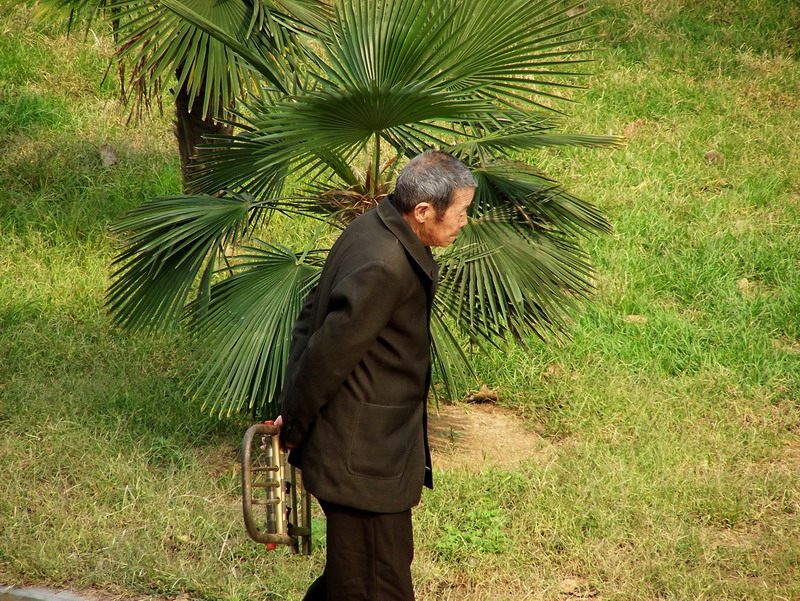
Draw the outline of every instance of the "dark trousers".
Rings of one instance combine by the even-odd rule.
[[[411,510],[393,514],[374,513],[319,501],[327,519],[326,546],[326,565],[324,573],[310,586],[303,601],[414,601],[414,596],[410,568],[413,557],[413,543]]]

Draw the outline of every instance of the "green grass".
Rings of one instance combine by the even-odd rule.
[[[598,30],[605,38],[586,91],[565,124],[574,131],[626,133],[629,143],[619,151],[553,150],[535,156],[537,165],[607,211],[615,232],[587,243],[598,269],[598,294],[577,318],[569,344],[486,349],[475,358],[481,380],[499,389],[502,402],[550,441],[554,451],[511,470],[437,472],[437,487],[414,512],[417,537],[415,572],[419,599],[567,599],[595,593],[604,599],[796,599],[800,597],[800,242],[800,9],[793,1],[604,0],[597,3]],[[113,329],[102,305],[115,243],[106,226],[147,198],[180,190],[179,166],[169,116],[155,114],[132,128],[114,94],[113,77],[101,82],[111,48],[102,33],[66,37],[56,26],[33,19],[30,7],[5,2],[0,27],[0,225],[4,242],[0,276],[0,582],[101,590],[105,595],[243,599],[296,599],[322,565],[322,547],[310,558],[264,552],[245,537],[240,518],[236,455],[245,420],[218,421],[202,415],[185,382],[196,367],[193,342],[180,334],[134,337]],[[280,219],[269,227],[288,244],[299,235]],[[98,149],[113,146],[118,164],[104,168]],[[723,156],[713,164],[704,157],[712,149]]]

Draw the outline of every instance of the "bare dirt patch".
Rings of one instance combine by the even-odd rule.
[[[455,469],[464,468],[477,471],[485,467],[509,468],[532,458],[548,459],[554,451],[553,445],[523,423],[523,419],[508,410],[489,403],[477,404],[440,405],[438,413],[432,409],[429,413],[429,437],[436,469]]]

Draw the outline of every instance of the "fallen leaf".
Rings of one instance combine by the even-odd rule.
[[[467,398],[467,403],[474,403],[478,404],[483,403],[490,403],[494,404],[497,403],[499,397],[496,391],[483,384],[477,393],[474,393]]]
[[[570,577],[562,580],[559,584],[559,592],[562,597],[569,599],[588,599],[597,598],[598,591],[591,587],[584,578]]]
[[[710,192],[717,191],[723,189],[729,189],[734,186],[727,180],[723,178],[720,178],[716,180],[705,184],[701,188],[702,191]]]
[[[544,377],[549,378],[557,375],[563,370],[562,366],[557,363],[551,363],[547,365],[542,374]]]
[[[585,581],[581,579],[575,578],[567,578],[562,580],[559,584],[559,592],[562,594],[570,594],[581,589],[585,585]]]
[[[624,322],[630,323],[643,324],[648,322],[648,318],[642,315],[632,314],[624,316]]]

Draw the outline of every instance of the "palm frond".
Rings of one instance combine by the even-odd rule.
[[[353,156],[378,132],[388,137],[402,138],[411,123],[426,121],[441,123],[459,122],[468,117],[477,121],[492,108],[484,102],[463,97],[454,93],[440,94],[416,85],[389,89],[362,89],[346,91],[315,92],[283,101],[272,107],[263,106],[258,118],[258,130],[242,131],[228,137],[216,136],[199,154],[196,176],[192,181],[192,185],[208,191],[224,187],[238,190],[246,186],[256,195],[267,192],[285,177],[287,165],[298,171],[319,166],[326,155]],[[438,125],[439,130],[449,133],[453,138],[460,133],[454,129]]]
[[[448,151],[469,163],[477,166],[498,160],[513,152],[555,146],[614,147],[622,145],[624,138],[620,136],[557,133],[556,129],[559,123],[551,118],[527,111],[501,111],[490,122],[471,123],[464,127],[464,139],[449,147]]]
[[[155,2],[139,0],[119,0],[115,5],[121,12],[122,25],[119,55],[131,63],[131,82],[141,97],[153,97],[165,83],[177,77],[177,89],[185,87],[188,92],[190,105],[197,96],[203,100],[203,117],[218,117],[240,97],[256,87],[256,73],[274,85],[281,85],[283,78],[269,56],[274,50],[258,36],[245,37],[251,22],[251,11],[243,0],[228,0],[210,3],[191,0],[185,3],[169,0]],[[186,12],[203,20],[220,36],[224,36],[224,43],[186,20]],[[270,38],[269,43],[280,46],[281,38]]]
[[[431,345],[433,380],[435,385],[431,387],[437,402],[442,391],[447,398],[453,399],[458,398],[465,391],[473,388],[476,383],[477,379],[470,360],[459,339],[459,332],[453,328],[448,321],[441,296],[434,303],[430,321],[431,335]],[[443,391],[435,384],[440,384]]]
[[[251,203],[241,197],[219,198],[208,196],[178,196],[151,200],[133,211],[113,228],[113,232],[126,234],[125,244],[112,264],[117,267],[112,276],[113,281],[107,292],[107,305],[116,324],[129,329],[163,329],[175,324],[181,316],[192,287],[204,266],[228,244],[236,240],[246,226]]]
[[[547,87],[578,87],[562,79],[584,74],[573,67],[589,60],[580,57],[590,51],[580,45],[588,36],[584,32],[588,25],[572,26],[573,17],[566,16],[563,2],[531,2],[527,0],[487,0],[469,3],[437,0],[357,0],[338,5],[330,27],[326,53],[318,62],[330,86],[347,89],[394,86],[400,83],[425,82],[432,89],[458,91],[464,95],[476,94],[510,106],[522,104],[550,107],[535,100],[537,95],[549,98],[559,97]]]
[[[274,400],[282,384],[294,322],[300,312],[306,294],[315,285],[320,273],[319,263],[314,254],[304,253],[301,257],[285,247],[256,241],[254,245],[244,247],[238,256],[233,275],[214,285],[211,291],[211,300],[206,310],[198,301],[189,305],[189,316],[193,318],[197,339],[207,351],[203,370],[192,386],[206,398],[209,410],[222,416],[247,408],[266,414],[278,412]]]
[[[499,209],[510,210],[518,224],[542,232],[550,231],[559,236],[563,233],[578,235],[610,231],[610,225],[605,217],[597,207],[567,192],[555,182],[525,163],[514,161],[504,161],[483,166],[473,167],[473,173],[478,183],[471,213],[477,217],[490,214]]]
[[[444,311],[474,340],[491,341],[508,333],[523,341],[531,332],[543,339],[563,337],[580,299],[586,299],[593,290],[592,269],[585,254],[572,239],[533,231],[522,232],[510,215],[499,212],[472,221],[462,232],[453,248],[442,259],[442,276],[438,294]]]
[[[263,26],[270,28],[268,21],[272,20],[277,23],[280,27],[302,33],[310,34],[314,37],[319,37],[332,15],[332,10],[328,2],[324,0],[253,0],[254,14],[260,13],[262,19],[268,22]]]

